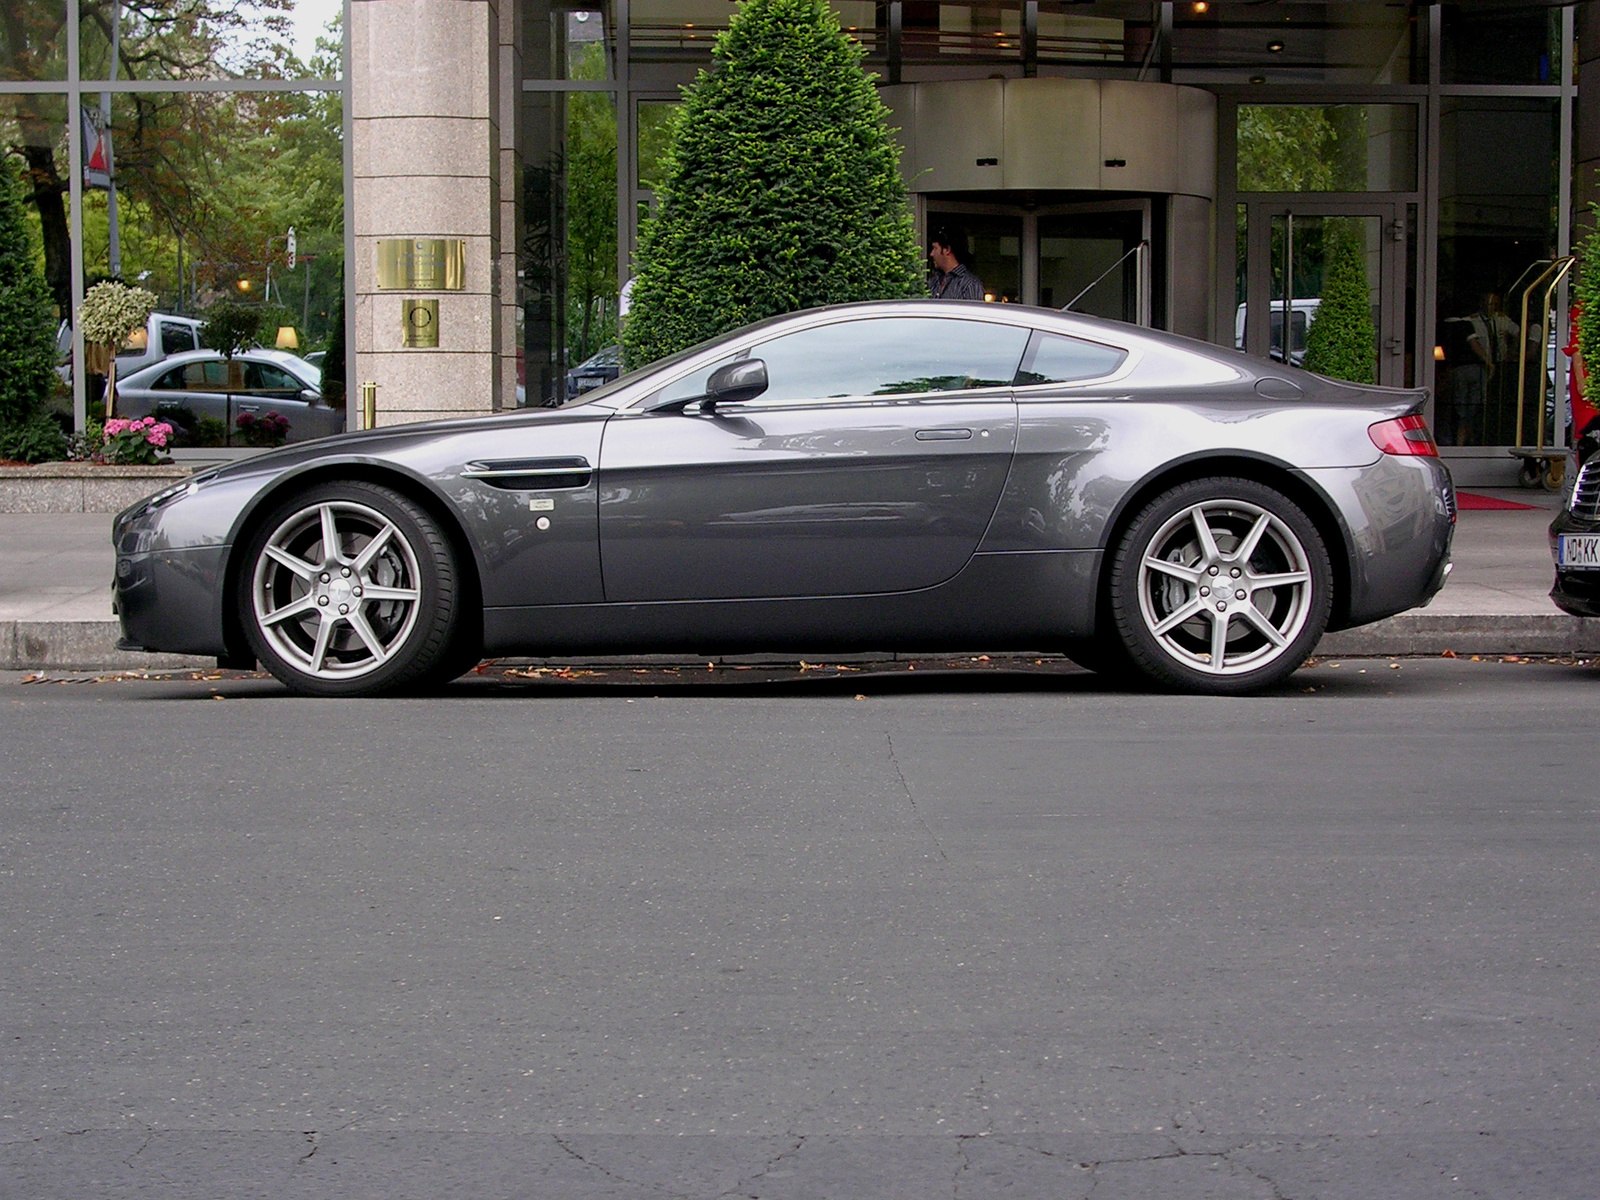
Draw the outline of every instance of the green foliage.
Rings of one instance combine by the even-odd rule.
[[[1320,306],[1307,332],[1303,368],[1337,379],[1369,384],[1375,382],[1376,336],[1373,324],[1364,245],[1358,233],[1339,228],[1337,222],[1329,220],[1325,229],[1325,272]]]
[[[1590,377],[1600,377],[1600,205],[1590,205],[1596,221],[1596,226],[1583,241],[1578,251],[1579,261],[1573,296],[1580,307],[1578,323],[1579,350],[1584,363],[1594,374]]]
[[[1237,179],[1240,192],[1297,192],[1362,191],[1367,188],[1368,110],[1362,105],[1241,105],[1237,111]]]
[[[206,322],[201,331],[200,340],[204,347],[219,351],[229,360],[238,352],[258,344],[261,334],[264,310],[259,306],[252,306],[225,299],[214,303],[202,313]]]
[[[578,363],[615,340],[617,283],[617,159],[615,107],[610,96],[602,93],[575,93],[567,97],[566,147],[567,205],[566,251],[568,271],[567,341],[569,362]],[[604,48],[597,42],[587,46],[573,67],[573,78],[605,78]]]
[[[0,159],[0,426],[13,430],[34,416],[51,390],[55,360],[54,327],[51,296],[38,269],[24,209],[22,188],[15,161],[8,157]]]
[[[824,0],[746,0],[716,44],[713,68],[688,89],[667,159],[658,215],[643,226],[631,312],[623,336],[628,365],[637,366],[754,320],[811,306],[923,295],[921,263],[895,145],[884,123],[886,112],[861,64],[862,50],[846,38]]]
[[[66,454],[68,442],[60,423],[49,413],[36,412],[24,419],[0,424],[0,459],[29,463],[35,463],[62,460]]]
[[[149,316],[156,309],[157,297],[142,287],[130,287],[115,281],[104,281],[89,288],[79,309],[78,318],[86,342],[106,345],[115,348],[121,346],[130,334],[146,326]]]

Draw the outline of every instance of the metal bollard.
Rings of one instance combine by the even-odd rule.
[[[369,430],[375,428],[376,420],[376,405],[378,384],[374,381],[365,381],[360,384],[361,409],[360,418],[360,429]]]

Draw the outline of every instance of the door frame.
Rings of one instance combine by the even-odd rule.
[[[920,241],[925,247],[930,210],[963,214],[1017,217],[1022,221],[1021,264],[1021,303],[1037,306],[1039,290],[1039,243],[1038,222],[1040,217],[1080,215],[1137,211],[1142,215],[1142,237],[1147,246],[1153,247],[1154,204],[1151,197],[1141,196],[1027,205],[1020,201],[992,200],[947,200],[934,193],[916,195],[916,218]],[[1144,327],[1152,326],[1153,301],[1152,252],[1147,250],[1140,258],[1138,277],[1137,324]]]
[[[1384,386],[1407,387],[1406,373],[1408,332],[1406,311],[1408,247],[1417,231],[1408,225],[1408,208],[1416,204],[1411,193],[1366,193],[1357,198],[1328,199],[1314,194],[1258,195],[1237,202],[1246,212],[1245,253],[1246,293],[1245,352],[1264,358],[1269,355],[1272,260],[1272,225],[1277,218],[1312,217],[1376,217],[1383,221],[1378,284],[1377,383]],[[1237,300],[1229,312],[1225,335],[1229,346],[1234,344]],[[1422,345],[1414,329],[1410,331],[1414,347]],[[1285,346],[1289,344],[1289,324],[1285,322]]]

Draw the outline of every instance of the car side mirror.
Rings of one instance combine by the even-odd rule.
[[[314,405],[320,402],[322,398],[320,393],[314,389],[306,388],[300,392],[300,398],[310,405]]]
[[[756,398],[768,389],[769,383],[766,365],[763,360],[751,358],[731,363],[717,370],[709,377],[706,387],[706,399],[709,406],[718,403],[738,403]]]

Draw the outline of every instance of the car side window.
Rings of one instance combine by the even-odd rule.
[[[1011,386],[1030,335],[1027,329],[982,321],[947,318],[889,317],[842,321],[785,335],[755,346],[751,355],[766,362],[770,384],[760,399],[781,401],[930,393]]]
[[[244,377],[245,390],[259,395],[287,395],[297,396],[301,390],[302,385],[286,371],[267,363],[247,362],[245,366]]]
[[[197,391],[225,391],[229,389],[229,364],[222,360],[209,360],[187,364],[183,369],[184,389]]]
[[[159,327],[163,354],[169,355],[198,348],[193,328],[183,324],[168,322],[162,322]]]
[[[1118,348],[1071,337],[1036,331],[1016,378],[1017,386],[1068,382],[1102,377],[1113,373],[1127,357],[1126,352]]]
[[[185,390],[187,386],[185,379],[186,368],[180,367],[169,371],[160,376],[152,386],[154,390]]]

